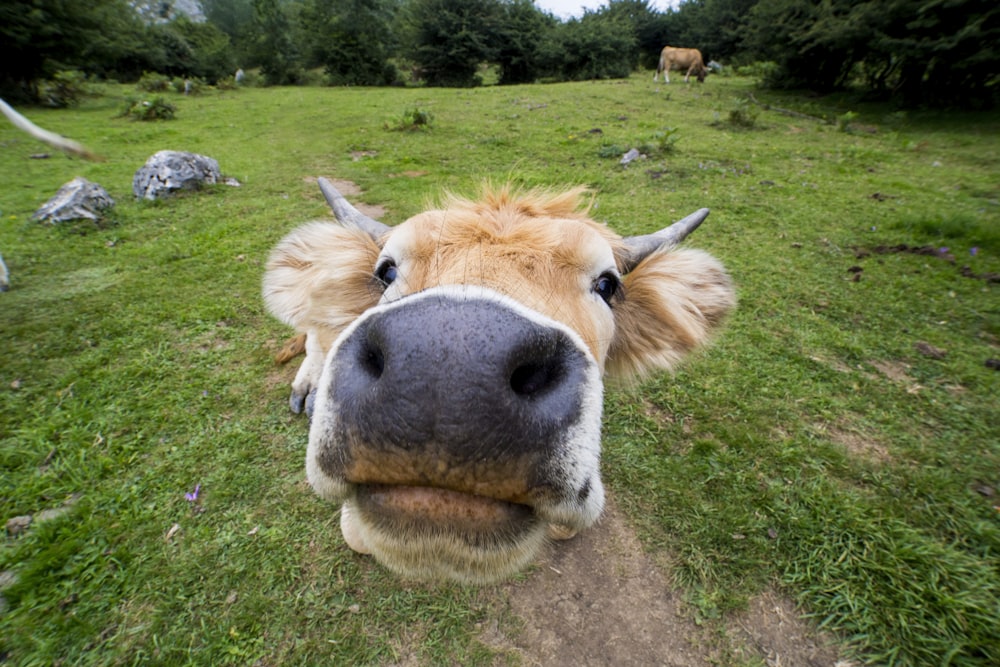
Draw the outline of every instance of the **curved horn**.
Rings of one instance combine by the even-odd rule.
[[[340,192],[326,178],[318,177],[317,182],[326,200],[330,206],[336,218],[341,224],[353,226],[365,232],[376,241],[392,228],[363,214],[348,202]]]
[[[699,226],[709,214],[709,208],[702,208],[666,228],[652,234],[628,237],[624,238],[625,249],[620,257],[621,269],[622,273],[627,273],[633,269],[644,259],[652,253],[662,249],[668,249],[679,244]]]

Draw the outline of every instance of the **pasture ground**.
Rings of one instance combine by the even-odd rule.
[[[710,77],[705,85],[656,85],[645,72],[628,80],[478,89],[248,89],[173,99],[177,120],[142,124],[117,117],[126,89],[114,86],[74,111],[27,110],[34,122],[81,141],[108,159],[100,163],[30,157],[47,149],[8,126],[0,126],[0,249],[11,270],[12,290],[0,296],[0,509],[9,529],[0,546],[0,660],[13,664],[530,664],[641,662],[681,665],[831,664],[837,660],[899,665],[1000,663],[1000,374],[995,369],[1000,353],[1000,115],[903,113],[842,98],[805,98],[757,91],[749,80]],[[626,234],[650,232],[703,205],[714,212],[690,243],[722,258],[739,284],[741,305],[717,343],[675,373],[607,392],[603,468],[614,509],[599,527],[554,550],[511,583],[482,588],[403,583],[343,546],[334,509],[313,496],[304,480],[305,421],[287,413],[287,387],[295,369],[270,360],[290,332],[263,313],[259,282],[269,249],[293,226],[328,214],[314,181],[318,174],[357,183],[356,201],[378,206],[389,224],[405,220],[446,188],[469,194],[483,178],[554,187],[583,183],[595,189],[593,215]],[[133,201],[130,178],[153,152],[166,148],[210,154],[242,188],[216,187],[157,203]],[[60,186],[78,174],[103,185],[119,203],[105,222],[45,227],[29,218]],[[414,108],[433,114],[430,130],[398,130]],[[618,158],[634,146],[649,156],[622,167]]]

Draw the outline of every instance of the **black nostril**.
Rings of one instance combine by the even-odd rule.
[[[561,373],[559,364],[553,360],[539,363],[526,363],[515,368],[510,377],[510,385],[515,394],[524,397],[529,397],[544,393],[546,389],[558,383]]]
[[[384,354],[381,346],[376,340],[372,340],[370,336],[359,348],[359,367],[373,379],[378,380],[382,375],[384,370],[385,362]]]

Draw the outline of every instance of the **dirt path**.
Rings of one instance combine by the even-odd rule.
[[[679,594],[658,566],[643,551],[635,534],[612,504],[599,525],[569,541],[550,547],[532,574],[523,580],[498,587],[507,599],[510,611],[524,624],[517,636],[505,637],[494,622],[485,632],[483,642],[517,655],[525,666],[634,665],[689,667],[750,662],[755,656],[773,667],[846,667],[847,662],[838,662],[838,650],[798,615],[792,603],[770,592],[752,600],[747,611],[723,627],[698,626],[684,611]]]

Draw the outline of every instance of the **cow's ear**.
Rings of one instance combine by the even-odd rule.
[[[263,280],[263,296],[267,308],[274,316],[301,331],[306,331],[317,327],[339,331],[378,302],[381,294],[373,277],[373,271],[380,249],[371,236],[363,230],[330,223],[312,222],[295,229],[280,242],[271,253]]]
[[[735,290],[729,275],[719,261],[705,252],[691,249],[677,249],[653,252],[624,277],[624,298],[614,305],[615,333],[608,355],[606,367],[609,378],[627,382],[657,370],[671,369],[688,353],[707,342],[736,304]]]

